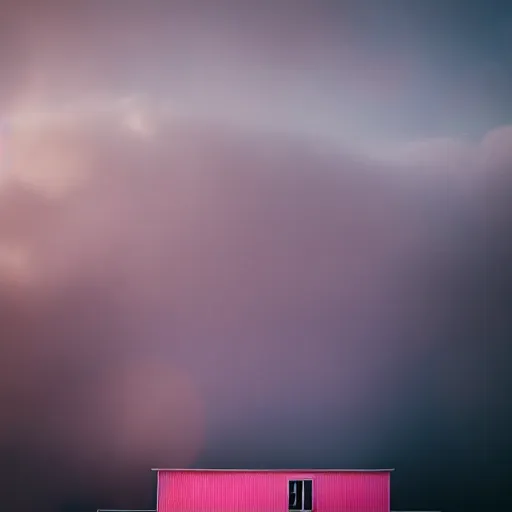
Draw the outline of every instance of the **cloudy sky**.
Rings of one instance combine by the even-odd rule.
[[[0,473],[0,502],[19,511],[79,512],[104,507],[152,508],[155,496],[150,467],[393,467],[393,509],[504,510],[512,450],[507,426],[511,324],[507,307],[512,299],[510,225],[512,217],[512,4],[505,1],[414,0],[104,1],[47,2],[4,2],[0,19]]]

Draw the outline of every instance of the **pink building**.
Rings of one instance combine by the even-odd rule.
[[[390,512],[390,470],[350,471],[346,470],[175,470],[157,469],[157,512],[285,512],[289,511],[340,512]]]
[[[204,469],[155,469],[157,476],[157,510],[129,511],[101,509],[97,512],[390,512],[390,479],[391,469],[371,470],[251,470]]]
[[[157,512],[353,512],[390,512],[390,470],[241,470],[155,469],[157,476]]]

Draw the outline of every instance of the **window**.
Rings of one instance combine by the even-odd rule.
[[[312,511],[312,480],[290,480],[289,483],[288,497],[289,495],[289,511]]]

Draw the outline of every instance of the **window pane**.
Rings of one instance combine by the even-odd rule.
[[[312,481],[310,480],[305,480],[303,486],[304,484],[304,505],[303,509],[306,511],[311,511],[312,509]]]
[[[289,481],[289,510],[302,510],[302,481]]]

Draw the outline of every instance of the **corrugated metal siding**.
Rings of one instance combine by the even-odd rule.
[[[316,485],[317,490],[316,503],[318,512],[389,512],[389,473],[327,473],[321,475],[320,481]]]
[[[313,507],[315,512],[389,512],[389,473],[343,472],[314,473],[302,472],[279,473],[267,472],[215,472],[159,471],[158,476],[158,512],[288,512],[288,479],[313,479]]]

